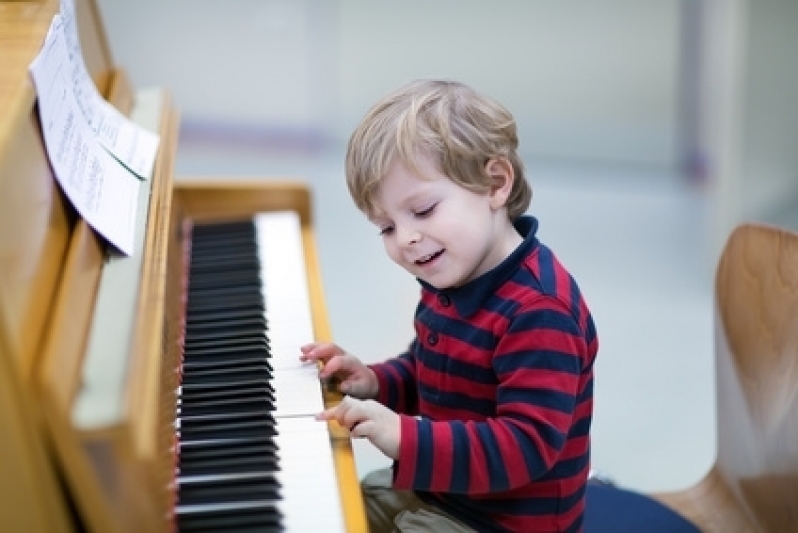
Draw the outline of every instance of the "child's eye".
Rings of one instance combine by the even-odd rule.
[[[415,216],[418,217],[424,217],[428,216],[432,213],[435,208],[437,204],[432,204],[431,206],[425,209],[415,212]]]
[[[389,226],[385,226],[387,227],[380,228],[379,234],[380,236],[384,236],[388,235],[393,231],[393,227]]]

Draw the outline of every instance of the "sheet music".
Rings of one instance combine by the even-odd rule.
[[[71,65],[70,76],[77,103],[86,118],[87,123],[98,139],[102,146],[140,178],[147,179],[151,177],[160,137],[130,120],[111,105],[99,94],[86,68],[80,44],[74,4],[74,0],[61,0],[60,13],[65,41]]]
[[[102,147],[81,109],[74,91],[71,62],[68,53],[62,18],[56,14],[42,49],[29,67],[37,92],[40,123],[48,156],[56,177],[64,192],[81,216],[98,232],[125,255],[131,255],[134,241],[136,207],[138,202],[139,179]]]

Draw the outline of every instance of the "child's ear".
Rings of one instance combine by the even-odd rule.
[[[491,179],[492,183],[489,195],[492,209],[498,209],[505,206],[512,190],[515,178],[512,164],[506,158],[491,158],[485,165],[485,170],[487,174]]]

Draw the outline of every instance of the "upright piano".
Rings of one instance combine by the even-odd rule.
[[[315,421],[311,414],[341,398],[318,381],[316,369],[299,364],[297,347],[306,341],[330,339],[313,228],[311,194],[303,182],[286,180],[172,180],[178,132],[178,113],[165,90],[134,90],[122,69],[115,65],[95,0],[76,0],[76,14],[84,60],[98,91],[120,111],[161,137],[154,173],[141,187],[134,253],[129,258],[115,253],[75,210],[59,188],[45,150],[28,66],[40,49],[59,0],[0,1],[0,429],[0,531],[11,532],[325,531],[367,531],[348,431],[335,424]]]

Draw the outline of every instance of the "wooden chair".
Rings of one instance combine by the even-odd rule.
[[[798,234],[766,225],[746,224],[735,229],[723,250],[716,274],[715,289],[715,328],[718,444],[715,464],[704,478],[694,486],[681,491],[654,495],[656,499],[696,524],[703,532],[764,532],[782,533],[798,531]]]
[[[798,234],[766,225],[744,224],[734,230],[722,252],[715,278],[715,334],[718,442],[715,463],[704,478],[693,486],[674,492],[649,495],[597,483],[588,484],[585,533],[690,532],[697,528],[706,533],[798,533]]]

